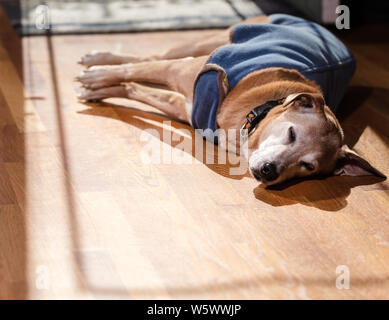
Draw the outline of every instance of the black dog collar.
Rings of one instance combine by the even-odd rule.
[[[285,100],[285,98],[280,98],[282,99],[268,101],[265,103],[256,107],[253,109],[247,114],[245,123],[243,125],[240,130],[240,134],[242,138],[248,138],[248,136],[254,132],[257,126],[260,122],[260,121],[264,119],[270,110],[274,108],[276,106],[283,104]]]

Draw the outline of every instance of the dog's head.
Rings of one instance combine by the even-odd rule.
[[[288,96],[283,104],[272,109],[253,134],[254,139],[249,138],[249,168],[252,175],[259,181],[267,185],[276,184],[292,178],[319,175],[374,175],[386,177],[364,159],[343,144],[343,131],[335,116],[326,105],[321,94],[299,93]]]

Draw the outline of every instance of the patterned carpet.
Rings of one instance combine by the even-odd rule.
[[[77,0],[0,0],[3,6],[11,20],[13,25],[21,35],[31,35],[44,33],[47,28],[54,34],[79,33],[130,32],[165,30],[197,29],[206,28],[218,28],[230,26],[242,19],[263,14],[253,1],[247,0]]]

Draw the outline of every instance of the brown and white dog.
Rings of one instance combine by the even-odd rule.
[[[245,143],[248,151],[245,155],[248,159],[250,172],[258,180],[267,185],[276,184],[295,177],[303,177],[315,175],[370,175],[385,176],[345,145],[342,128],[335,116],[327,106],[320,88],[297,71],[283,68],[266,68],[252,73],[240,81],[228,94],[219,108],[216,120],[218,127],[226,131],[233,129],[239,132],[249,111],[255,106],[284,97],[283,103],[271,109]],[[229,42],[230,29],[223,31],[215,31],[213,36],[173,48],[162,54],[148,57],[121,56],[106,52],[95,52],[82,57],[80,63],[88,68],[77,79],[85,87],[79,96],[80,100],[99,100],[112,97],[120,97],[137,100],[153,106],[165,113],[191,124],[193,93],[196,78],[213,51]],[[168,86],[169,90],[146,86],[138,82],[160,83]],[[242,23],[268,23],[268,17],[256,17]],[[231,140],[220,146],[229,150]]]

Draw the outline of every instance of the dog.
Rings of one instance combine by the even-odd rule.
[[[374,175],[385,178],[383,174],[344,144],[343,131],[334,113],[337,109],[355,69],[355,62],[351,52],[329,31],[317,24],[304,19],[282,14],[276,14],[248,19],[224,31],[216,31],[210,37],[178,46],[158,55],[146,57],[119,55],[108,52],[93,52],[82,57],[79,62],[88,68],[75,79],[84,87],[78,98],[84,101],[93,101],[114,97],[120,97],[137,100],[153,106],[165,113],[188,123],[196,129],[204,129],[203,134],[205,138],[218,143],[220,147],[235,151],[244,149],[243,155],[247,158],[251,175],[266,186],[277,184],[293,178],[320,175]],[[228,134],[223,141],[212,134],[219,129],[237,134]],[[166,85],[169,90],[147,86],[145,82]]]

